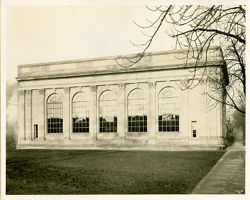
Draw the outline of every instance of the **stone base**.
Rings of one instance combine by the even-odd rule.
[[[156,151],[177,151],[209,150],[217,150],[224,149],[225,145],[221,143],[219,139],[207,140],[196,140],[194,141],[189,139],[177,140],[167,140],[152,138],[129,138],[123,137],[125,138],[117,138],[109,140],[107,139],[100,139],[96,140],[92,138],[87,138],[84,140],[69,140],[57,142],[54,140],[42,140],[24,141],[17,145],[17,149],[72,149],[95,150],[140,150],[147,151],[145,150]]]

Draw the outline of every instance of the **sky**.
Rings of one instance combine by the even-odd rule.
[[[129,41],[136,43],[140,43],[145,42],[147,38],[141,33],[139,28],[132,22],[134,21],[141,25],[147,25],[145,18],[152,19],[158,16],[147,10],[144,5],[130,5],[110,4],[88,5],[8,5],[6,17],[6,62],[7,66],[6,75],[6,79],[14,81],[17,74],[17,65],[44,62],[79,59],[118,55],[122,54],[137,53],[142,49],[132,45]],[[174,41],[166,33],[167,28],[165,24],[157,35],[148,51],[157,51],[174,49]]]

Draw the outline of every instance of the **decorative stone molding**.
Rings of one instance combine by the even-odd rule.
[[[156,82],[154,81],[152,82],[148,82],[149,87],[151,88],[155,88],[156,84]]]
[[[45,89],[39,89],[39,93],[40,95],[44,95],[45,93]]]
[[[25,95],[25,90],[18,90],[19,95],[21,96]]]
[[[135,88],[139,88],[139,82],[136,82],[135,84],[134,82]]]
[[[118,88],[121,90],[125,90],[126,86],[126,84],[124,83],[120,84],[119,83]]]
[[[106,90],[109,90],[110,86],[108,83],[106,86]]]
[[[169,86],[167,87],[171,86],[171,81],[169,80],[164,81],[166,82],[166,86]]]
[[[25,93],[27,95],[31,95],[32,91],[33,90],[26,90]]]
[[[180,90],[184,89],[183,85],[182,84],[180,78],[179,80],[175,80],[171,82],[171,86],[175,87],[177,89],[182,89]]]
[[[52,88],[53,93],[56,93],[56,88]]]
[[[96,85],[92,85],[91,87],[90,85],[90,88],[92,92],[96,92],[97,90],[97,86]]]
[[[188,79],[185,79],[180,81],[182,86],[187,86],[189,82]]]
[[[69,94],[70,90],[70,88],[69,87],[65,87],[64,89],[64,93]]]

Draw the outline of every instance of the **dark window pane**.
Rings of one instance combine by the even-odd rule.
[[[144,127],[139,127],[139,132],[144,132]]]
[[[48,133],[62,133],[63,131],[62,127],[63,127],[62,113],[63,105],[61,96],[57,94],[52,94],[47,101],[47,127]]]
[[[133,127],[132,128],[128,128],[129,132],[145,132],[145,122],[147,118],[148,117],[144,114],[142,113],[146,113],[148,112],[147,97],[146,99],[147,95],[144,94],[143,90],[139,89],[135,89],[129,94],[128,99],[128,120],[131,116],[131,120],[128,121],[131,121],[132,123],[128,125]]]

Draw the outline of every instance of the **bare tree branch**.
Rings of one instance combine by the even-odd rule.
[[[189,30],[185,32],[180,33],[180,34],[173,35],[172,37],[176,37],[187,34],[187,33],[200,31],[207,32],[214,32],[218,34],[223,35],[234,38],[235,39],[244,44],[245,44],[245,39],[243,39],[239,37],[236,35],[235,35],[221,31],[222,30],[211,29],[197,28],[195,29]]]
[[[176,48],[183,49],[187,49],[186,54],[177,59],[182,59],[184,64],[193,76],[187,80],[184,89],[191,89],[202,83],[205,78],[211,87],[211,92],[216,95],[209,94],[210,98],[216,102],[223,103],[234,108],[240,112],[245,113],[244,105],[246,92],[245,53],[246,36],[245,21],[245,5],[223,6],[225,5],[199,6],[186,5],[182,6],[175,6],[171,5],[167,6],[163,6],[145,7],[156,16],[153,21],[146,19],[147,25],[140,25],[135,22],[136,26],[141,29],[142,33],[146,38],[146,41],[139,44],[131,43],[135,46],[143,47],[142,51],[136,55],[131,57],[125,57],[126,64],[119,63],[119,59],[123,59],[124,63],[124,56],[115,60],[121,67],[131,67],[135,64],[141,61],[149,47],[150,47],[156,35],[164,23],[169,30],[167,31],[168,35],[176,39]],[[225,61],[224,67],[216,69],[213,76],[209,75],[207,64],[208,50],[211,45],[220,46],[223,57]],[[189,59],[194,59],[195,63],[192,69],[188,68]],[[222,100],[220,96],[216,97],[218,93],[224,93],[227,100]],[[149,35],[142,30],[153,30],[153,34]],[[203,69],[199,68],[201,59],[204,64]]]

